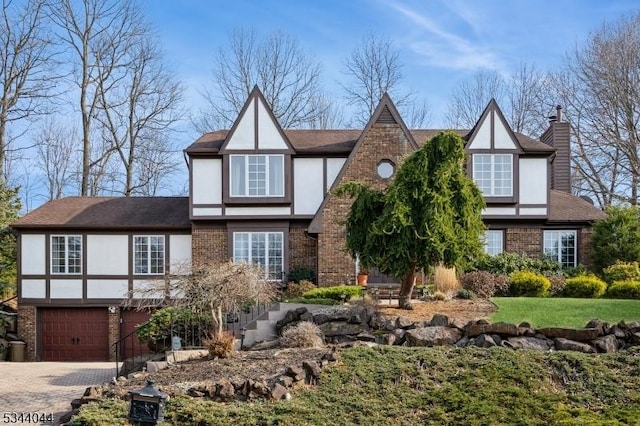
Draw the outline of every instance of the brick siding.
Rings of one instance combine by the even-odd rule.
[[[32,362],[36,361],[36,329],[37,325],[36,318],[37,310],[35,306],[24,306],[20,305],[18,308],[18,314],[17,327],[18,337],[25,341],[26,345],[25,354],[25,361]]]
[[[306,234],[305,231],[308,227],[308,223],[298,224],[292,224],[290,225],[289,236],[289,270],[297,268],[307,268],[317,272],[318,271],[317,256],[317,243],[316,239]]]
[[[195,265],[199,264],[216,262],[224,262],[229,260],[228,249],[228,241],[227,230],[224,224],[206,224],[194,223],[192,229],[192,260]]]
[[[352,160],[346,167],[339,183],[343,183],[351,181],[360,181],[380,190],[389,184],[390,179],[381,179],[377,173],[377,164],[384,159],[391,160],[396,166],[396,171],[405,156],[415,150],[398,124],[382,124],[376,123],[369,129]],[[351,204],[351,200],[330,195],[323,209],[323,231],[318,237],[318,282],[319,286],[325,286],[355,283],[355,265],[353,260],[345,250],[345,229],[342,223],[346,217]]]
[[[108,316],[109,352],[109,361],[116,361],[116,349],[115,344],[120,338],[120,308],[116,307],[113,313],[109,311]]]

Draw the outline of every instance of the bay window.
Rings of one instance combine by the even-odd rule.
[[[284,155],[230,155],[230,195],[233,197],[284,197]]]
[[[485,196],[496,197],[509,197],[513,195],[513,154],[473,154],[473,178],[480,189]]]

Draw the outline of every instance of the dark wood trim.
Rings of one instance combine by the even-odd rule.
[[[197,208],[222,208],[223,206],[223,204],[193,204],[192,207],[192,209]]]
[[[258,97],[254,97],[255,101],[254,102],[254,112],[253,110],[254,117],[254,149],[256,152],[259,151],[259,122],[258,124],[259,116],[258,118],[259,112]]]

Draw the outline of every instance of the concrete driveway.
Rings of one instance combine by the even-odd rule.
[[[48,414],[53,413],[55,420],[53,424],[58,424],[58,420],[63,414],[71,409],[70,403],[72,399],[79,398],[87,387],[101,384],[112,379],[116,373],[116,362],[84,363],[52,362],[19,363],[9,362],[0,362],[0,424],[8,423],[17,424],[12,421],[3,421],[4,413],[20,413],[35,412]]]

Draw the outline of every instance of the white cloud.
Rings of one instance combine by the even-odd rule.
[[[446,30],[434,20],[416,10],[392,1],[387,4],[398,12],[420,31],[408,43],[408,47],[418,55],[424,59],[427,64],[445,68],[470,70],[479,69],[488,69],[500,71],[503,67],[502,62],[492,50],[486,47],[481,43]],[[462,15],[455,9],[449,7],[449,10],[456,13],[456,19],[477,30],[477,23],[471,21],[469,12]]]

